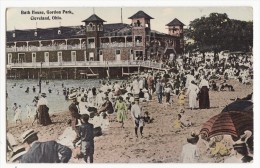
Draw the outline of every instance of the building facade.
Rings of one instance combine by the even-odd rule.
[[[118,67],[120,62],[122,67],[129,65],[129,62],[140,61],[150,61],[157,62],[163,59],[167,59],[171,56],[175,56],[183,53],[183,25],[179,20],[175,19],[167,25],[169,30],[168,34],[158,32],[151,29],[151,19],[155,19],[142,11],[139,11],[132,16],[128,18],[131,19],[131,24],[118,23],[104,24],[106,21],[94,14],[82,21],[86,25],[63,27],[64,26],[50,28],[40,29],[15,30],[6,32],[6,61],[8,69],[27,68],[56,68],[55,71],[60,68],[70,68],[74,67],[83,68],[92,64],[103,68],[104,62],[115,63]],[[127,65],[124,64],[124,61],[128,61]],[[114,63],[109,66],[113,67]]]

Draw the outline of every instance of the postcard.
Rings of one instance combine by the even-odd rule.
[[[254,8],[249,6],[173,6],[158,6],[90,7],[61,7],[12,6],[5,8],[5,44],[1,46],[5,53],[5,113],[4,117],[6,142],[4,151],[5,165],[9,167],[21,167],[33,163],[61,163],[65,166],[75,166],[88,163],[98,164],[119,163],[148,163],[153,166],[168,163],[183,166],[189,163],[196,166],[202,163],[224,163],[244,163],[243,166],[250,167],[256,164],[254,142],[255,117],[254,72],[254,28],[255,20],[253,16]]]

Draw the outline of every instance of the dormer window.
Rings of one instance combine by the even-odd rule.
[[[58,30],[58,34],[60,35],[61,34],[61,30]]]
[[[13,32],[12,37],[15,38],[15,33],[14,34]]]
[[[35,31],[34,34],[34,36],[37,36],[37,31]]]

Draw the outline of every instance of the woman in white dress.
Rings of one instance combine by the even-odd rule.
[[[15,113],[14,120],[17,125],[17,121],[21,121],[20,122],[22,125],[21,115],[22,111],[21,110],[21,105],[19,105],[19,106],[15,111]]]
[[[189,108],[193,109],[192,110],[197,107],[197,96],[199,92],[199,87],[194,83],[196,82],[192,81],[191,82],[187,91],[186,95],[190,96],[189,97]]]

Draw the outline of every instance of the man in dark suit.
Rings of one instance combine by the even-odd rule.
[[[71,105],[69,106],[69,110],[71,114],[71,126],[74,131],[75,129],[76,135],[76,136],[74,140],[73,139],[73,144],[75,148],[77,142],[80,140],[79,129],[77,125],[78,124],[78,120],[80,120],[81,114],[80,116],[78,107],[79,103],[77,100],[77,98],[76,94],[74,94],[76,95],[71,97],[72,101]]]
[[[21,159],[21,163],[67,163],[70,159],[72,154],[72,150],[66,146],[60,144],[55,141],[39,142],[38,139],[37,132],[36,132],[32,129],[29,130],[23,133],[22,137],[23,141],[23,143],[27,143],[30,147],[30,149],[23,155]]]

